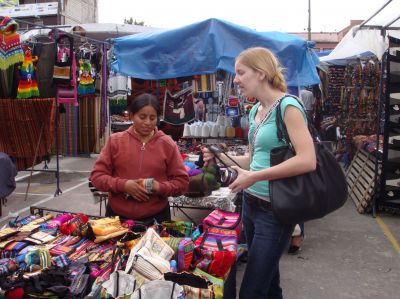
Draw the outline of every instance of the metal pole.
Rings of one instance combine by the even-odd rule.
[[[308,41],[311,41],[311,0],[308,0]]]

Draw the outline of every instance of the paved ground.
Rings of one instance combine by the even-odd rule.
[[[285,298],[329,299],[346,298],[386,298],[391,299],[400,298],[398,287],[400,280],[400,248],[397,242],[400,238],[400,216],[382,215],[375,219],[369,215],[361,215],[356,212],[353,203],[349,201],[344,207],[321,220],[313,221],[306,224],[306,238],[302,251],[297,255],[292,256],[285,254],[281,261],[281,280],[284,291]],[[73,212],[81,212],[93,215],[99,215],[99,205],[95,203],[88,188],[87,179],[96,157],[95,155],[89,158],[60,158],[61,171],[60,178],[60,187],[63,193],[55,197],[56,183],[54,173],[33,173],[27,199],[25,202],[25,194],[28,184],[29,172],[19,172],[17,179],[17,188],[13,194],[8,197],[7,205],[3,209],[3,214],[0,218],[0,226],[4,225],[16,213],[24,215],[29,213],[29,207],[34,205]],[[204,212],[190,210],[190,214],[199,220],[204,216]],[[240,263],[237,276],[239,285],[245,265]],[[177,211],[173,211],[173,217],[180,218],[184,216]],[[55,169],[55,157],[49,165],[50,169]],[[42,164],[35,167],[42,168]]]

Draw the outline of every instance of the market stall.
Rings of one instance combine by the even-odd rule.
[[[398,212],[400,206],[399,195],[398,149],[396,141],[400,139],[398,129],[398,108],[400,95],[398,87],[398,54],[400,33],[399,28],[399,14],[400,2],[396,0],[388,0],[382,7],[361,24],[352,28],[332,52],[320,60],[332,64],[340,65],[344,85],[341,97],[342,103],[347,105],[347,111],[354,109],[363,112],[369,110],[369,116],[356,122],[356,129],[364,129],[365,136],[356,136],[359,150],[356,154],[356,159],[351,164],[348,170],[348,175],[350,195],[361,213],[372,211],[374,215],[378,209],[383,209]],[[346,85],[346,72],[349,68],[349,64],[352,68],[351,86]],[[365,171],[359,171],[359,165],[365,165]],[[363,116],[362,112],[358,116]],[[346,135],[350,131],[345,131]]]
[[[0,108],[2,128],[8,128],[2,131],[0,150],[13,157],[18,170],[32,170],[35,165],[44,161],[44,169],[36,169],[40,171],[55,172],[57,183],[55,195],[61,193],[59,182],[59,155],[74,156],[81,154],[89,155],[93,152],[99,152],[107,134],[106,129],[108,120],[107,113],[107,61],[106,57],[107,43],[60,30],[30,23],[26,21],[4,17],[0,24],[2,48],[0,58]],[[46,35],[32,34],[21,39],[18,29],[20,22],[27,26],[41,27],[47,30]],[[57,162],[54,170],[47,167],[51,154],[55,154]]]
[[[175,29],[143,33],[115,39],[113,49],[115,60],[112,64],[112,70],[118,74],[131,77],[131,94],[127,97],[128,102],[140,93],[147,92],[156,95],[163,107],[162,124],[161,129],[170,134],[178,141],[182,154],[199,154],[199,145],[205,143],[228,143],[228,150],[238,153],[237,144],[247,145],[247,133],[248,127],[247,114],[255,100],[245,98],[239,94],[233,83],[235,57],[246,48],[256,46],[266,47],[276,54],[283,65],[288,85],[296,87],[317,84],[319,80],[316,67],[318,59],[305,40],[289,34],[278,32],[260,32],[219,19],[210,19]],[[201,207],[201,202],[205,202],[204,198],[197,200],[181,197],[171,200],[175,204],[198,203],[195,205]]]

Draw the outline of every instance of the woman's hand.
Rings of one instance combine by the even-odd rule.
[[[143,185],[143,179],[139,179],[137,180],[128,180],[125,184],[125,192],[130,195],[136,200],[141,201],[146,201],[150,198],[146,190]]]
[[[231,168],[237,171],[238,175],[236,179],[233,183],[228,186],[231,190],[231,191],[236,193],[251,186],[252,185],[256,182],[254,179],[251,171],[248,171],[238,167],[239,166],[232,166]]]

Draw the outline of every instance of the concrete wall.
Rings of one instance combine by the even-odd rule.
[[[64,0],[63,7],[61,5],[61,23],[65,24],[94,23],[98,22],[98,0]]]

